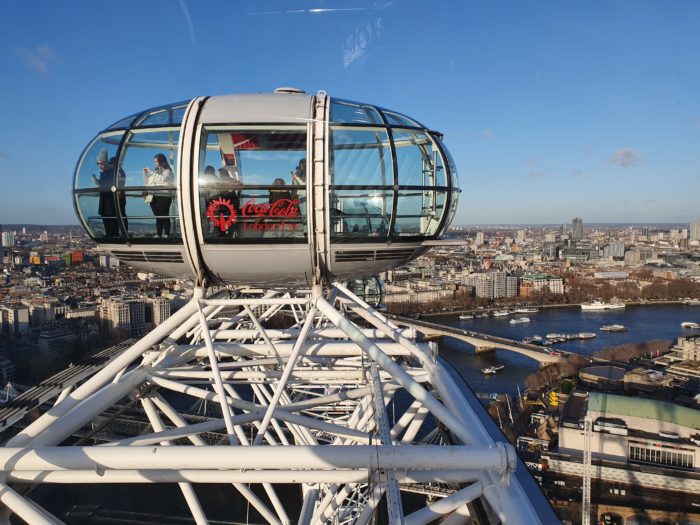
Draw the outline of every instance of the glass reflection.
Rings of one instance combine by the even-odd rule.
[[[393,136],[396,149],[396,154],[400,186],[447,186],[446,177],[441,155],[436,145],[425,133],[409,131],[394,131]]]
[[[395,235],[400,237],[417,236],[431,236],[436,234],[445,208],[446,192],[426,188],[422,190],[415,190],[399,191],[397,205],[397,214],[395,220],[394,231]]]
[[[203,238],[208,242],[256,242],[263,239],[267,242],[305,241],[307,235],[306,212],[306,130],[302,128],[265,128],[255,129],[239,127],[235,128],[205,129],[201,138],[199,181],[199,205]]]
[[[389,191],[373,190],[337,190],[333,193],[330,213],[332,230],[331,237],[335,242],[369,239],[373,240],[386,239],[388,235],[392,204],[393,200],[392,195]]]
[[[382,120],[377,111],[373,107],[366,105],[352,102],[332,100],[330,111],[330,122],[335,123],[375,124],[382,124]]]
[[[360,186],[369,185],[389,186],[393,185],[393,166],[390,146],[387,133],[382,129],[354,129],[338,128],[332,130],[331,136],[333,160],[332,165],[331,183],[335,186],[346,185]]]
[[[181,238],[178,204],[177,199],[171,199],[166,208],[165,206],[154,211],[152,201],[148,203],[144,197],[144,190],[127,189],[122,191],[124,195],[124,211],[121,215],[123,228],[128,232],[129,240],[138,243],[146,241],[150,243],[177,240]],[[158,237],[158,224],[160,220],[162,229],[167,221],[170,225],[168,237],[163,237],[163,230],[161,230],[162,237]]]
[[[95,139],[85,152],[78,168],[74,184],[75,189],[81,189],[110,188],[114,183],[113,178],[103,177],[101,174],[105,167],[97,162],[108,162],[115,157],[124,132],[116,132],[105,134]],[[113,169],[109,172],[113,175]]]

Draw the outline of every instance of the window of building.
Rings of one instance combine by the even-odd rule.
[[[658,465],[666,467],[690,470],[694,469],[694,453],[692,450],[680,448],[672,448],[661,444],[643,443],[631,441],[629,445],[628,459],[632,462],[637,462]]]

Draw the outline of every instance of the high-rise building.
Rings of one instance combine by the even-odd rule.
[[[623,258],[625,255],[625,242],[612,242],[603,248],[603,258],[607,259],[618,258]]]
[[[567,235],[568,233],[568,227],[566,223],[565,223],[561,225],[560,231],[560,235],[563,236]]]
[[[154,325],[158,325],[170,317],[171,311],[170,301],[168,299],[161,297],[155,297],[150,302],[152,306],[153,313],[152,314],[152,321]]]
[[[108,298],[102,301],[100,308],[100,317],[108,322],[112,330],[122,330],[131,335],[143,335],[145,328],[145,305],[143,300],[137,299]]]
[[[695,241],[700,240],[700,218],[697,218],[692,221],[690,228],[690,239],[691,241]]]
[[[476,245],[480,245],[479,246],[484,244],[484,233],[482,232],[477,232],[476,235]]]
[[[579,240],[583,238],[583,222],[581,218],[575,217],[572,221],[572,239]]]
[[[28,332],[30,324],[29,321],[29,311],[27,307],[23,305],[8,305],[0,307],[0,315],[2,315],[2,328],[3,332],[11,336],[22,335]]]

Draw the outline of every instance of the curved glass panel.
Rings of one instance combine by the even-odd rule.
[[[118,205],[123,227],[132,241],[163,239],[166,243],[180,240],[179,216],[177,208],[176,187],[179,127],[155,131],[132,131],[125,142],[122,150],[118,174]]]
[[[457,170],[456,164],[450,152],[441,140],[434,137],[433,138],[439,142],[441,147],[447,158],[451,180],[451,182],[453,189],[458,189],[459,187],[458,171]]]
[[[105,209],[105,199],[113,197],[111,193],[105,195],[101,193],[83,193],[74,195],[76,202],[76,206],[83,226],[92,237],[99,238],[113,237],[107,234],[119,229],[116,221],[116,213],[113,205],[110,210]]]
[[[426,133],[417,131],[393,131],[394,144],[396,148],[396,154],[398,170],[398,181],[400,186],[447,186],[446,176],[441,154],[437,146]]]
[[[392,111],[382,110],[382,112],[387,120],[390,126],[409,127],[419,127],[424,128],[421,124],[414,120],[406,116]]]
[[[388,235],[393,199],[393,192],[389,191],[362,189],[354,190],[336,190],[332,192],[330,213],[331,223],[331,237],[334,242],[343,242],[363,240],[373,240],[386,239]]]
[[[335,186],[342,185],[350,185],[359,186],[370,185],[393,186],[393,166],[390,145],[386,131],[382,129],[358,129],[336,128],[331,130],[331,149],[332,153],[331,172],[331,184]]]
[[[373,124],[383,124],[381,117],[375,108],[368,105],[345,101],[331,100],[330,111],[330,123],[337,123]]]
[[[425,188],[421,190],[407,190],[398,192],[397,205],[397,213],[394,226],[394,235],[398,237],[429,236],[435,235],[445,210],[445,205],[447,192],[434,190],[430,188]]]
[[[207,243],[234,242],[302,242],[307,237],[306,205],[306,167],[307,133],[305,127],[216,127],[204,128],[200,141],[199,190],[199,206],[202,234]]]
[[[74,189],[98,189],[109,190],[114,183],[114,160],[119,145],[123,136],[123,132],[115,132],[99,135],[86,150],[77,168],[74,183]]]
[[[107,130],[119,129],[124,128],[129,128],[133,122],[142,112],[139,112],[122,119],[121,119],[108,127]]]
[[[182,121],[185,111],[189,101],[185,101],[157,108],[151,110],[146,113],[135,122],[134,127],[151,126],[163,126],[180,125]]]
[[[167,190],[160,189],[148,200],[149,190],[140,190],[128,189],[118,191],[118,200],[122,223],[130,241],[135,243],[162,244],[181,243],[181,233],[178,208],[178,202],[174,190]]]

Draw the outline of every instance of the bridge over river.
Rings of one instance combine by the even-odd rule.
[[[477,353],[499,349],[515,352],[538,361],[542,365],[565,361],[570,352],[556,351],[557,355],[553,355],[541,346],[523,343],[505,338],[447,326],[422,320],[410,319],[392,315],[392,320],[395,324],[409,327],[421,332],[426,336],[448,336],[464,341],[475,347]]]

